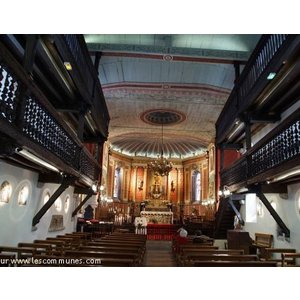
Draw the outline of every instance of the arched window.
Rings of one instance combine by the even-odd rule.
[[[121,171],[119,167],[118,166],[115,170],[114,177],[114,183],[113,198],[118,199],[120,199],[121,191]]]
[[[192,179],[192,197],[191,201],[193,202],[202,200],[201,199],[201,173],[197,170],[193,172]]]

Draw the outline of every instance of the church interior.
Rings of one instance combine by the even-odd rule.
[[[300,46],[300,35],[290,34],[0,34],[0,219],[0,267],[171,267],[294,267],[300,265]]]

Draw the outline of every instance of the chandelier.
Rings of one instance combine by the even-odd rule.
[[[173,166],[171,162],[170,162],[165,158],[163,156],[163,119],[162,122],[162,133],[161,152],[160,157],[157,159],[148,163],[148,168],[153,171],[155,175],[160,176],[168,176],[169,172],[171,171]]]

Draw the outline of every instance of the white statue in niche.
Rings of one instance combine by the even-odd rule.
[[[0,202],[8,203],[10,199],[12,193],[12,189],[11,185],[8,181],[4,181],[1,185],[0,192]]]
[[[70,203],[70,198],[68,195],[65,200],[64,206],[64,210],[66,214],[67,213],[69,209]]]
[[[21,205],[26,205],[27,203],[27,202],[29,195],[29,189],[27,185],[26,185],[22,187],[19,192],[18,199],[18,204]]]

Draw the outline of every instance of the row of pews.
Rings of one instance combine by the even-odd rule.
[[[93,266],[104,267],[108,266],[123,267],[141,266],[143,262],[146,246],[146,236],[136,235],[132,233],[114,233],[97,239],[93,239],[90,233],[75,232],[54,237],[50,237],[43,240],[36,240],[31,243],[19,243],[17,247],[0,246],[0,266],[28,266],[32,267],[45,266],[64,266],[83,267]]]
[[[177,266],[186,267],[265,267],[288,266],[296,266],[296,258],[300,258],[300,253],[296,253],[296,249],[287,249],[265,248],[267,255],[263,258],[256,254],[245,254],[243,249],[220,249],[216,245],[215,247],[211,241],[199,244],[191,242],[193,240],[187,240],[184,244],[175,239],[173,241],[173,253],[176,260]],[[275,252],[282,257],[274,257]]]

